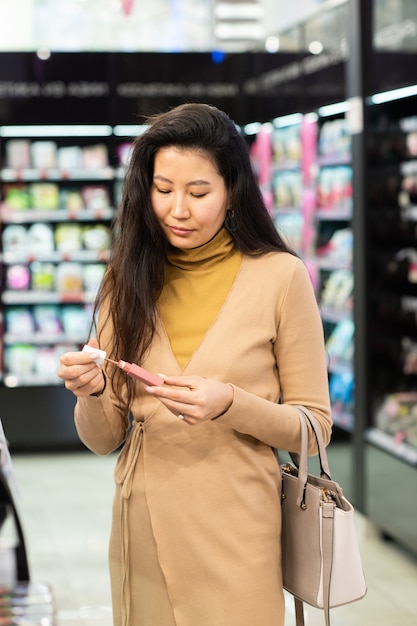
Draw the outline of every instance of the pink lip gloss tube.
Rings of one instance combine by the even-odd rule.
[[[146,384],[152,386],[160,386],[164,384],[164,379],[157,375],[152,373],[136,364],[127,362],[122,360],[118,361],[114,361],[110,359],[105,359],[111,362],[126,372],[129,376]]]

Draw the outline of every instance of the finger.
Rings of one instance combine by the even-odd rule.
[[[99,367],[93,362],[91,360],[87,360],[87,364],[64,365],[61,360],[61,366],[58,372],[58,377],[64,380],[74,380],[81,379],[83,384],[90,379],[97,375],[101,371]]]
[[[198,385],[203,380],[207,380],[203,377],[197,376],[170,376],[163,374],[157,374],[164,379],[165,385],[169,386],[181,387],[190,389]]]
[[[146,386],[145,388],[148,393],[155,396],[167,406],[170,410],[179,412],[182,407],[191,405],[194,402],[192,394],[189,387],[169,386],[163,385],[165,386]]]
[[[79,351],[77,352],[67,352],[60,356],[60,361],[61,365],[67,366],[80,365],[85,365],[89,364],[93,362],[92,355],[95,359],[95,356],[90,354],[86,352]]]
[[[191,415],[194,410],[192,403],[188,403],[184,396],[184,393],[178,389],[152,386],[145,389],[152,395],[156,396],[161,403],[178,418],[178,414],[184,414]]]
[[[65,378],[64,382],[66,389],[70,391],[76,395],[76,396],[89,395],[98,387],[103,384],[102,371],[96,368],[97,373],[85,372],[80,376],[73,378]]]

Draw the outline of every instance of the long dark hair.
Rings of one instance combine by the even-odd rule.
[[[124,184],[121,202],[113,228],[114,241],[107,270],[95,303],[95,318],[102,304],[106,303],[105,309],[112,324],[111,345],[102,346],[111,358],[140,363],[151,343],[156,321],[156,303],[163,287],[164,272],[169,244],[152,208],[150,199],[155,155],[160,148],[170,146],[201,151],[209,157],[224,180],[228,194],[229,204],[234,214],[234,226],[229,229],[238,250],[247,255],[258,255],[271,251],[291,251],[277,231],[264,203],[251,163],[246,142],[235,124],[223,111],[206,104],[190,103],[181,105],[166,112],[149,118],[147,130],[134,141]],[[124,373],[116,371],[112,380],[113,390],[120,397],[119,387]],[[133,382],[128,378],[126,403],[130,406],[134,392]]]

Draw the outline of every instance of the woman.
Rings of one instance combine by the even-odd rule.
[[[123,444],[115,470],[116,488],[109,556],[115,626],[283,626],[284,608],[280,563],[280,475],[272,447],[293,451],[300,450],[299,418],[293,405],[306,405],[319,420],[326,443],[330,439],[331,425],[323,331],[313,290],[305,266],[289,249],[278,234],[265,207],[251,165],[246,145],[234,123],[221,111],[205,104],[185,104],[151,119],[148,129],[134,143],[117,221],[111,259],[96,302],[98,317],[97,339],[90,339],[89,346],[103,349],[111,359],[134,362],[163,377],[165,382],[155,387],[136,382],[107,361],[102,370],[87,352],[67,353],[62,357],[59,375],[78,398],[74,418],[80,438],[95,453],[108,454]],[[311,436],[310,453],[317,451]]]

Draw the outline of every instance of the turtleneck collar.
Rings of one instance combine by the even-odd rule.
[[[229,257],[234,250],[234,242],[229,232],[223,227],[215,236],[215,237],[205,244],[196,248],[188,249],[183,249],[171,247],[168,253],[168,263],[171,265],[183,270],[190,270],[195,269],[196,265],[204,265],[206,268],[214,264],[216,264]]]

